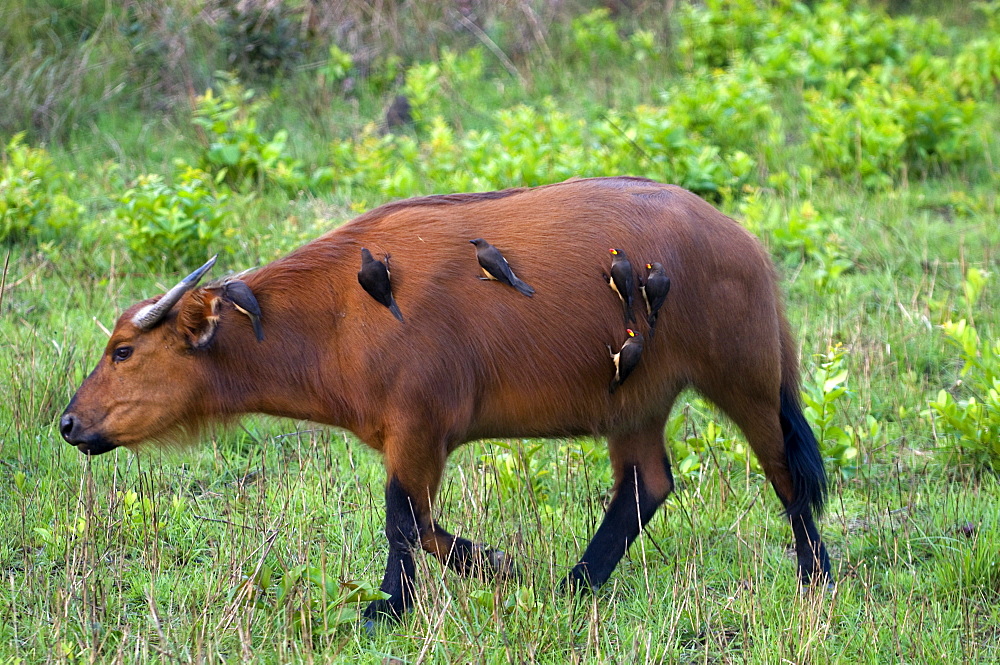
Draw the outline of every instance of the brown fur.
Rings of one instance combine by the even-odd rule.
[[[431,506],[449,453],[464,442],[486,437],[607,436],[618,486],[628,469],[637,469],[648,492],[660,501],[673,487],[663,463],[663,428],[677,394],[690,384],[718,404],[744,431],[770,479],[786,501],[795,499],[778,418],[779,387],[798,390],[797,354],[782,308],[771,262],[754,236],[686,189],[625,177],[577,180],[531,189],[427,197],[383,205],[243,278],[260,303],[265,340],[257,343],[248,319],[218,297],[219,289],[207,286],[185,295],[163,324],[143,333],[129,323],[135,305],[120,318],[102,361],[81,388],[67,410],[114,443],[134,444],[182,424],[257,411],[346,428],[384,455],[389,478],[395,476],[412,499],[425,547],[438,555],[452,541],[428,534]],[[613,396],[607,393],[614,370],[606,347],[619,348],[625,337],[619,299],[601,278],[609,267],[608,247],[622,247],[637,265],[660,261],[673,283],[654,338],[647,341],[639,367]],[[392,256],[392,292],[408,317],[403,325],[356,284],[360,247]],[[495,282],[481,281],[472,240],[481,236],[501,249],[518,275],[538,290],[531,300]],[[216,334],[204,350],[192,350],[188,341],[207,327],[206,313],[219,316]],[[137,348],[131,360],[115,365],[109,354],[122,342]]]

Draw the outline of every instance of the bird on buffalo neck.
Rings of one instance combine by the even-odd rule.
[[[390,271],[387,264],[375,259],[367,248],[362,247],[361,252],[362,261],[361,268],[357,274],[359,283],[370,296],[378,302],[389,309],[396,319],[403,323],[403,317],[391,291]]]

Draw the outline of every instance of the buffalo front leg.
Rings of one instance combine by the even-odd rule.
[[[662,422],[644,432],[609,437],[609,447],[615,479],[613,497],[602,522],[579,561],[569,574],[563,585],[575,588],[588,588],[595,590],[607,581],[620,560],[673,488],[673,479],[664,448]]]
[[[492,577],[502,579],[516,577],[518,572],[511,558],[503,552],[452,534],[445,530],[438,522],[432,522],[431,528],[420,533],[421,543],[424,550],[433,555],[453,571],[464,576]]]
[[[371,628],[376,620],[398,620],[411,606],[413,601],[415,564],[413,550],[421,544],[421,534],[432,529],[431,505],[438,489],[446,458],[446,447],[421,437],[394,438],[386,442],[384,449],[388,479],[385,491],[386,511],[385,533],[388,543],[388,553],[385,573],[379,589],[389,597],[371,602],[362,616],[367,627]]]
[[[374,601],[368,605],[363,615],[366,627],[371,628],[376,620],[398,620],[411,605],[414,588],[414,567],[413,548],[419,541],[419,521],[424,517],[412,497],[403,486],[397,477],[391,476],[385,490],[386,508],[386,524],[385,533],[389,547],[386,568],[380,588],[389,597]]]

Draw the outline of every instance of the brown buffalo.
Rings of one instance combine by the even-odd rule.
[[[827,483],[816,440],[800,409],[797,356],[769,257],[751,234],[689,191],[643,179],[621,177],[575,180],[547,186],[486,193],[431,196],[386,204],[238,280],[193,287],[209,263],[167,294],[132,306],[119,319],[99,363],[74,396],[59,423],[65,439],[87,455],[197,431],[199,425],[254,412],[314,421],[347,429],[385,456],[388,558],[382,589],[390,596],[367,607],[366,619],[399,615],[412,603],[413,549],[417,544],[462,574],[478,568],[506,569],[501,554],[452,535],[431,518],[431,509],[449,453],[464,443],[482,438],[606,436],[615,477],[614,497],[587,550],[567,578],[569,585],[595,588],[606,581],[628,547],[674,486],[664,446],[664,426],[677,395],[690,385],[714,402],[741,428],[783,504],[794,532],[800,580],[827,579],[830,564],[812,517],[823,505]],[[625,340],[620,300],[601,275],[609,269],[608,247],[622,248],[637,265],[660,262],[672,285],[654,337],[647,335],[639,364],[617,392],[608,393],[615,369],[607,353]],[[361,289],[356,278],[362,246],[381,258],[391,253],[392,292],[405,315],[405,324]],[[498,282],[482,280],[471,240],[479,237],[499,248],[519,277],[536,289],[531,299]],[[636,332],[649,333],[645,320]]]

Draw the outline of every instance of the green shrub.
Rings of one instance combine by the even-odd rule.
[[[332,171],[342,175],[336,180],[344,196],[357,196],[358,190],[369,190],[375,197],[401,197],[437,192],[492,189],[543,184],[576,176],[636,175],[679,184],[703,195],[718,196],[725,191],[736,191],[752,174],[756,162],[743,151],[723,152],[718,146],[693,139],[665,107],[640,106],[628,113],[606,112],[602,119],[589,123],[557,108],[551,99],[538,108],[522,105],[494,112],[490,129],[457,133],[439,116],[429,121],[422,133],[427,137],[379,135],[371,125],[354,144],[343,143],[333,146]]]
[[[225,3],[222,7],[229,7],[219,25],[220,45],[227,54],[227,66],[234,66],[247,76],[271,76],[289,70],[304,55],[304,45],[299,38],[300,27],[302,23],[301,9],[290,3],[275,3],[264,0],[244,0],[243,2]]]
[[[61,172],[56,168],[49,153],[43,148],[33,148],[23,143],[24,134],[16,134],[7,144],[0,158],[0,242],[19,242],[31,239],[53,239],[77,224],[84,208],[63,191],[74,182],[74,174]]]
[[[166,184],[161,176],[153,174],[140,176],[133,187],[121,195],[115,214],[124,225],[123,234],[133,256],[154,265],[181,268],[204,261],[207,255],[221,250],[225,240],[233,231],[226,228],[228,194],[215,192],[214,182],[209,174],[199,170],[190,168],[180,174],[176,187]]]
[[[689,71],[728,67],[736,62],[750,58],[760,64],[762,77],[770,81],[802,80],[808,86],[821,85],[830,71],[866,70],[874,66],[902,62],[912,53],[942,49],[949,45],[948,35],[938,20],[890,16],[883,11],[870,8],[859,8],[844,0],[829,0],[808,5],[788,0],[775,3],[766,3],[753,0],[709,0],[703,3],[683,3],[678,7],[679,37],[676,50],[681,66]]]
[[[673,120],[690,132],[727,151],[736,149],[752,151],[761,146],[777,146],[782,144],[781,119],[775,108],[775,98],[770,86],[761,76],[755,63],[743,61],[726,70],[718,70],[707,76],[687,77],[681,82],[670,87],[661,94],[662,101]]]
[[[813,287],[817,292],[828,295],[839,290],[839,277],[854,266],[845,239],[846,235],[842,218],[820,214],[809,199],[799,205],[787,207],[774,203],[772,197],[762,197],[759,191],[753,189],[740,204],[740,211],[745,225],[756,234],[770,239],[770,250],[785,263],[793,265],[806,261],[808,265],[802,274],[810,280]]]
[[[306,181],[299,162],[290,158],[286,150],[288,135],[287,130],[278,130],[270,139],[259,132],[257,115],[264,109],[265,102],[255,99],[255,90],[244,88],[236,78],[230,75],[220,74],[221,80],[218,96],[210,89],[197,98],[192,122],[204,131],[204,148],[199,159],[200,167],[214,176],[217,181],[223,181],[235,187],[262,186],[271,182],[291,191],[304,187]]]
[[[867,187],[884,187],[896,181],[908,166],[923,172],[964,162],[977,154],[980,148],[975,136],[978,108],[973,100],[960,101],[941,84],[930,82],[918,89],[907,83],[895,81],[895,69],[878,71],[881,80],[865,75],[855,87],[841,78],[831,78],[833,90],[827,95],[815,90],[805,92],[805,107],[812,129],[809,142],[815,161],[826,170],[848,177],[855,176]]]
[[[983,343],[974,327],[962,319],[957,322],[947,322],[942,326],[947,340],[957,351],[964,364],[961,373],[962,380],[955,386],[957,397],[947,390],[940,390],[935,398],[929,400],[927,410],[922,414],[932,419],[935,434],[947,456],[948,462],[957,466],[968,466],[975,473],[986,469],[1000,472],[1000,339]]]
[[[852,476],[856,470],[858,451],[856,444],[862,432],[874,439],[881,429],[879,423],[869,416],[864,429],[859,432],[853,426],[838,424],[844,422],[843,401],[854,396],[847,387],[849,372],[846,366],[844,348],[838,344],[828,349],[826,353],[818,357],[803,388],[802,395],[805,416],[815,430],[822,455],[826,462],[835,464],[838,470],[847,477]]]
[[[749,53],[761,42],[764,28],[772,21],[771,14],[754,0],[707,0],[703,3],[681,3],[677,8],[677,18],[679,25],[679,35],[676,45],[676,51],[682,65],[689,70],[708,68],[720,68],[728,66],[735,55]]]

